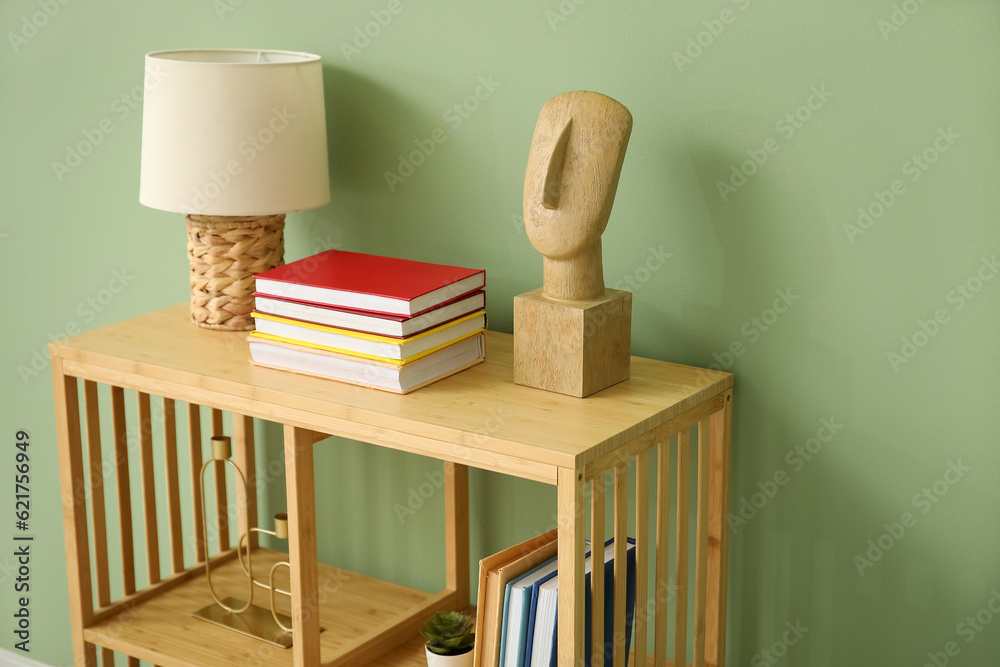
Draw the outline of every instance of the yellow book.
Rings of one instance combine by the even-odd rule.
[[[397,393],[407,393],[482,362],[485,356],[485,335],[480,332],[423,355],[418,359],[401,363],[397,361],[375,360],[260,337],[255,332],[248,339],[252,361],[254,365],[294,372]]]
[[[256,331],[251,335],[256,337],[293,343],[345,354],[397,362],[416,358],[483,331],[486,325],[486,315],[484,311],[473,313],[407,338],[395,338],[284,318],[255,311],[252,315],[255,320]]]

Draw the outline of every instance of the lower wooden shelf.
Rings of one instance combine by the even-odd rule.
[[[292,666],[292,649],[282,649],[193,617],[192,613],[213,601],[203,573],[84,629],[85,641],[165,667],[236,665]],[[383,655],[376,665],[426,665],[418,629],[439,603],[444,610],[454,593],[450,591],[432,594],[321,564],[318,576],[321,657],[323,664],[366,664]],[[219,596],[231,595],[245,600],[246,586],[243,571],[235,559],[213,568],[212,581]],[[262,580],[274,562],[287,559],[285,554],[258,548],[253,554],[254,573]],[[258,587],[254,594],[254,605],[267,606],[267,591]],[[288,596],[278,595],[275,602],[280,613],[290,613]],[[287,576],[277,585],[287,590]]]
[[[417,636],[381,657],[370,663],[371,667],[427,667],[427,661],[424,648],[425,642],[422,637]]]
[[[371,667],[426,667],[427,663],[424,648],[424,642],[420,637],[416,637],[371,663]],[[668,658],[663,661],[663,667],[695,667],[690,664],[682,665]],[[656,663],[654,655],[648,654],[645,667],[654,667]],[[635,667],[635,654],[633,650],[629,655],[628,667]]]

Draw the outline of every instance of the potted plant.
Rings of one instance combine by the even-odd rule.
[[[475,638],[473,621],[469,616],[457,611],[446,613],[438,612],[428,621],[421,633],[427,641],[425,648],[428,667],[473,667],[473,647]]]

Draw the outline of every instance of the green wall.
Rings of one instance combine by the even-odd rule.
[[[613,96],[632,110],[634,128],[604,246],[606,282],[633,291],[633,353],[696,365],[716,364],[736,373],[729,612],[729,664],[917,666],[930,663],[993,665],[1000,654],[1000,621],[986,605],[1000,609],[1000,490],[998,346],[997,222],[1000,211],[1000,5],[991,0],[793,2],[789,0],[634,2],[352,2],[5,0],[0,5],[0,125],[2,129],[0,255],[5,322],[0,361],[0,428],[8,462],[0,482],[0,507],[9,507],[0,552],[12,555],[14,434],[31,432],[32,481],[31,657],[52,665],[71,662],[51,380],[44,350],[49,340],[182,302],[187,295],[184,227],[179,216],[138,205],[140,107],[144,52],[183,47],[259,47],[311,51],[324,56],[333,197],[325,209],[289,217],[286,257],[293,259],[331,247],[487,268],[491,327],[511,331],[513,296],[541,284],[540,261],[520,226],[523,175],[533,126],[544,101],[563,91],[589,88]],[[427,460],[330,440],[319,449],[321,554],[326,561],[427,589],[442,585],[442,494],[434,493],[414,515],[398,513],[436,467]],[[552,488],[473,472],[472,545],[477,558],[551,526],[555,506]],[[13,647],[13,555],[0,557],[0,647]],[[265,510],[281,507],[280,430],[260,425],[259,461],[278,470]],[[390,187],[385,176],[438,127],[447,136],[412,174]],[[464,117],[453,111],[485,80],[478,107]],[[782,644],[788,623],[809,629],[794,645]],[[67,149],[83,142],[86,156],[68,162]]]

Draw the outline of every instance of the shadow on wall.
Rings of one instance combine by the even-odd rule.
[[[748,150],[739,138],[723,145],[716,133],[709,139],[697,133],[686,141],[690,163],[701,189],[700,200],[689,202],[689,210],[704,209],[713,231],[705,233],[705,249],[716,244],[721,254],[716,304],[693,308],[700,331],[686,329],[683,320],[663,316],[662,327],[680,334],[686,362],[736,372],[731,494],[730,651],[741,664],[770,664],[788,653],[787,664],[838,665],[832,658],[846,649],[834,641],[845,633],[834,624],[835,597],[856,586],[849,556],[839,553],[852,545],[836,541],[858,516],[865,516],[868,505],[849,470],[830,476],[838,459],[837,448],[849,447],[851,411],[835,414],[852,401],[841,394],[856,382],[854,360],[808,334],[809,312],[832,290],[830,237],[837,231],[828,224],[807,164],[792,142],[773,141]],[[728,116],[703,121],[711,127],[742,127],[759,121]]]
[[[695,319],[720,334],[704,338],[685,330],[681,320],[660,315],[664,329],[676,332],[691,355],[686,362],[719,367],[736,372],[731,501],[730,651],[741,664],[801,664],[818,665],[898,663],[903,650],[916,664],[958,637],[950,628],[940,628],[940,605],[960,607],[953,581],[933,574],[948,571],[944,550],[919,535],[919,525],[935,507],[923,494],[924,481],[943,487],[961,479],[957,464],[948,473],[935,463],[915,462],[898,443],[881,442],[853,427],[855,394],[862,376],[856,360],[809,333],[809,314],[837,302],[831,267],[839,226],[827,221],[806,163],[793,143],[784,144],[761,165],[738,143],[723,148],[717,140],[689,139],[689,157],[702,190],[702,202],[723,256],[718,305],[705,308]],[[911,493],[886,498],[884,481],[914,466],[922,472]],[[785,289],[796,298],[779,299]],[[857,460],[870,462],[858,470]]]

